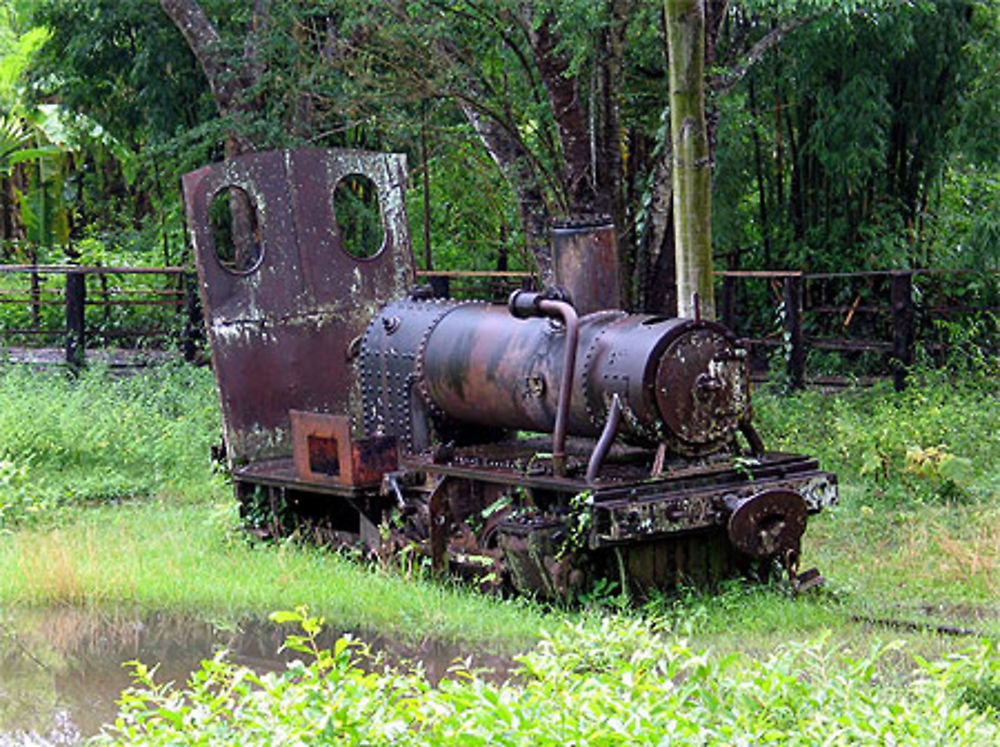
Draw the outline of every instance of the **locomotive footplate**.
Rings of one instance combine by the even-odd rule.
[[[617,474],[631,477],[592,483],[574,477],[558,477],[536,466],[538,457],[527,462],[507,443],[492,451],[483,447],[403,460],[404,468],[444,482],[467,481],[492,485],[489,496],[520,495],[494,528],[505,567],[516,589],[551,597],[560,596],[596,577],[630,578],[634,590],[718,581],[752,566],[783,565],[795,585],[799,550],[807,516],[837,502],[836,476],[819,469],[814,459],[800,455],[772,452],[755,459],[717,459],[650,477],[641,463],[629,465],[627,453]],[[450,517],[474,515],[467,510],[449,513]]]
[[[360,486],[342,485],[326,480],[302,479],[291,458],[259,461],[234,469],[232,473],[235,493],[241,505],[241,516],[250,532],[268,538],[279,537],[301,528],[323,543],[349,545],[359,541],[369,548],[376,548],[381,544],[379,526],[391,502],[379,493],[379,486]],[[255,515],[264,518],[264,526],[253,526]]]

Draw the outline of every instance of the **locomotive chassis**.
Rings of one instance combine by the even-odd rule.
[[[485,588],[508,587],[549,597],[565,597],[597,578],[613,579],[637,594],[687,584],[706,585],[737,573],[768,574],[777,565],[798,588],[819,582],[818,573],[798,574],[798,554],[807,516],[836,502],[836,479],[806,456],[765,451],[753,429],[740,386],[710,372],[736,365],[738,346],[717,324],[611,314],[633,338],[665,322],[664,340],[711,339],[723,352],[686,372],[684,354],[671,363],[696,405],[724,420],[698,425],[692,438],[665,431],[642,407],[672,423],[672,403],[660,393],[662,361],[643,407],[630,400],[638,390],[610,368],[582,416],[581,383],[557,356],[547,363],[541,385],[515,367],[508,372],[507,389],[524,386],[537,401],[511,419],[527,418],[554,438],[522,438],[510,428],[472,422],[454,431],[447,409],[462,408],[462,385],[441,388],[438,406],[418,379],[425,376],[427,337],[442,319],[508,319],[507,314],[456,303],[432,310],[415,348],[398,347],[392,336],[411,314],[392,315],[386,308],[430,309],[422,294],[411,296],[415,279],[402,197],[405,174],[401,156],[307,149],[256,154],[193,172],[184,177],[185,200],[222,411],[227,458],[245,518],[260,523],[261,513],[284,514],[337,544],[361,544],[372,553],[391,553],[409,545],[429,556],[432,566],[474,579]],[[595,272],[617,271],[613,226],[571,226],[554,258],[560,282],[570,286],[580,314],[594,326],[616,296],[615,284]],[[227,187],[245,191],[256,214],[263,259],[247,271],[229,272],[217,259],[208,218],[209,206]],[[385,239],[375,256],[358,260],[344,251],[331,198],[335,186],[351,173],[368,176],[377,187]],[[551,343],[568,351],[575,309],[560,292],[511,299],[512,317],[550,316],[532,322]],[[571,386],[575,388],[576,426],[589,437],[565,438]],[[442,369],[443,384],[471,373],[467,360]],[[619,426],[638,443],[620,444]],[[750,448],[740,448],[735,432],[737,424]],[[280,530],[272,516],[262,531]]]

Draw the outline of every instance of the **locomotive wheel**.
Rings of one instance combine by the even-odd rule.
[[[792,551],[797,553],[806,525],[807,509],[804,498],[796,491],[784,489],[772,489],[758,493],[736,505],[728,523],[728,536],[733,545],[744,554],[754,558],[772,557]]]

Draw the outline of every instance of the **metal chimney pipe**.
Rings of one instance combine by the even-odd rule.
[[[608,215],[582,215],[554,223],[553,230],[553,260],[555,285],[566,290],[575,308],[580,316],[599,310],[622,308],[619,274],[619,259],[616,228]]]

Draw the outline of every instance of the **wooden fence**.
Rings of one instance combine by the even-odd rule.
[[[0,265],[0,334],[7,345],[16,340],[31,341],[31,347],[56,345],[65,349],[65,361],[72,366],[82,366],[89,345],[135,347],[140,343],[161,347],[169,342],[179,343],[187,361],[195,358],[201,333],[201,324],[195,282],[190,270],[184,267],[94,267],[67,265],[7,265]],[[116,310],[164,311],[166,315],[151,313],[140,316],[139,324],[112,322],[112,313]],[[144,278],[145,283],[127,283],[130,278]],[[154,277],[164,278],[162,283],[148,283]],[[87,309],[101,309],[99,319],[96,312]]]
[[[801,388],[807,382],[809,351],[828,351],[848,356],[871,352],[888,360],[896,389],[904,389],[907,372],[914,362],[917,345],[932,353],[946,352],[949,343],[940,335],[940,321],[972,326],[975,315],[989,313],[1000,317],[1000,272],[988,272],[915,269],[911,270],[832,273],[808,273],[796,271],[727,271],[716,273],[722,279],[721,321],[741,335],[753,352],[762,348],[784,348],[785,372],[791,387]],[[765,282],[770,303],[748,314],[748,284]],[[978,278],[979,297],[970,301],[959,285]]]
[[[506,301],[511,292],[518,289],[535,289],[537,285],[537,274],[524,271],[457,271],[417,270],[416,275],[419,280],[426,281],[431,287],[435,296],[440,298],[469,296],[497,301]]]
[[[1000,272],[988,272],[914,269],[824,273],[796,271],[724,271],[716,273],[721,285],[720,321],[737,332],[757,361],[770,358],[771,370],[766,373],[758,369],[758,379],[773,375],[775,353],[791,387],[800,388],[809,383],[830,385],[845,382],[844,377],[810,375],[810,353],[816,350],[849,359],[866,353],[872,366],[866,373],[877,377],[880,372],[892,376],[896,389],[904,389],[907,373],[915,361],[917,348],[943,355],[949,344],[934,325],[941,320],[963,324],[979,313],[990,312],[1000,319]],[[418,277],[430,282],[437,297],[470,295],[501,301],[515,288],[537,286],[537,276],[524,272],[417,271]],[[977,277],[988,291],[972,301],[962,297],[960,285]],[[752,283],[764,283],[766,288],[750,292]]]
[[[809,380],[810,351],[821,351],[844,355],[872,354],[885,360],[897,388],[903,388],[918,345],[925,350],[942,351],[948,346],[934,330],[935,321],[961,321],[988,311],[1000,318],[1000,272],[917,270],[811,273],[796,271],[725,271],[716,273],[721,282],[720,320],[740,336],[758,360],[776,351],[791,387],[803,387]],[[179,344],[187,361],[196,358],[202,330],[194,275],[186,267],[89,267],[66,265],[0,265],[0,336],[8,345],[11,338],[58,341],[70,366],[82,365],[86,348],[116,343],[133,348],[139,340],[156,345]],[[514,288],[535,288],[538,279],[529,272],[451,271],[417,271],[418,279],[430,283],[437,297],[472,296],[502,301]],[[109,313],[115,308],[162,309],[168,313],[159,326],[109,324]],[[11,326],[4,309],[13,304],[25,309],[23,326]],[[971,300],[959,286],[976,277],[986,292]],[[50,307],[61,307],[58,325],[42,311]],[[145,284],[128,287],[127,278],[146,277]],[[162,283],[149,283],[149,277],[163,277]]]

